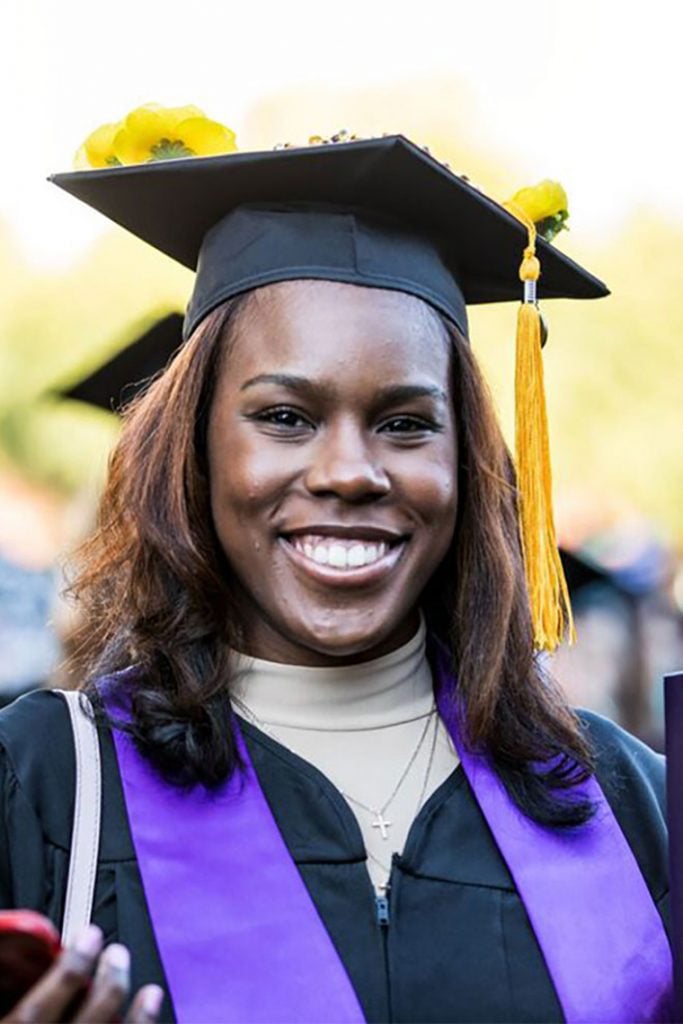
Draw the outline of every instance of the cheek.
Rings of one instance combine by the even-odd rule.
[[[418,461],[404,483],[404,495],[421,520],[433,528],[442,526],[446,529],[454,523],[456,518],[458,493],[457,482],[457,467],[450,451],[446,451],[443,456]]]
[[[246,526],[255,524],[252,517],[266,506],[273,505],[286,485],[288,475],[285,471],[287,463],[267,446],[254,444],[238,430],[233,430],[230,443],[224,445],[212,439],[209,456],[210,485],[212,509],[218,532],[237,519]]]

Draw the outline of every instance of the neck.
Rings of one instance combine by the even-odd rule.
[[[252,657],[273,662],[304,667],[335,667],[365,663],[390,653],[410,640],[417,630],[421,613],[415,608],[383,639],[359,650],[351,648],[341,652],[333,646],[340,641],[335,638],[331,651],[320,650],[307,645],[305,641],[297,640],[274,628],[262,613],[253,610],[246,616],[240,648],[241,652]],[[358,641],[354,639],[347,641],[355,645]]]
[[[427,712],[433,701],[431,675],[425,652],[426,630],[421,616],[417,630],[409,641],[387,654],[355,664],[316,667],[278,663],[235,653],[232,692],[257,717],[267,724],[327,730],[368,729],[411,719]]]

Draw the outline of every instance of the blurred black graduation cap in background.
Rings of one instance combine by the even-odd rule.
[[[569,591],[573,595],[584,586],[595,583],[613,584],[610,573],[583,556],[560,546],[560,555]]]
[[[153,325],[104,364],[74,385],[58,391],[61,397],[74,399],[105,410],[117,413],[137,395],[147,387],[152,379],[166,366],[172,356],[182,343],[183,314],[174,312],[156,321]]]

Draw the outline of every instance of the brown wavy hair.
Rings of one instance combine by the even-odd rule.
[[[240,646],[240,606],[233,589],[231,571],[214,530],[211,516],[207,454],[207,424],[216,380],[248,306],[248,294],[226,302],[204,320],[165,371],[125,410],[122,434],[113,453],[95,531],[78,553],[79,574],[69,589],[81,607],[73,669],[82,687],[94,694],[96,678],[136,665],[130,730],[140,751],[175,785],[217,787],[239,764],[231,726],[229,648]],[[486,387],[470,347],[453,325],[443,320],[453,345],[453,389],[459,448],[459,508],[452,546],[421,596],[428,626],[449,650],[464,714],[464,741],[472,748],[487,750],[513,801],[533,820],[555,826],[574,826],[588,819],[593,808],[573,788],[592,773],[591,753],[578,721],[554,681],[544,674],[534,653],[518,526],[515,472]]]

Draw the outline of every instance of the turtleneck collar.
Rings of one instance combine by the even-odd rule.
[[[413,638],[387,655],[365,662],[350,665],[320,668],[279,663],[256,658],[234,652],[232,692],[239,701],[243,701],[257,718],[268,725],[326,731],[366,730],[413,720],[427,714],[433,706],[432,676],[426,654],[426,631],[424,619],[420,614],[420,624]]]

